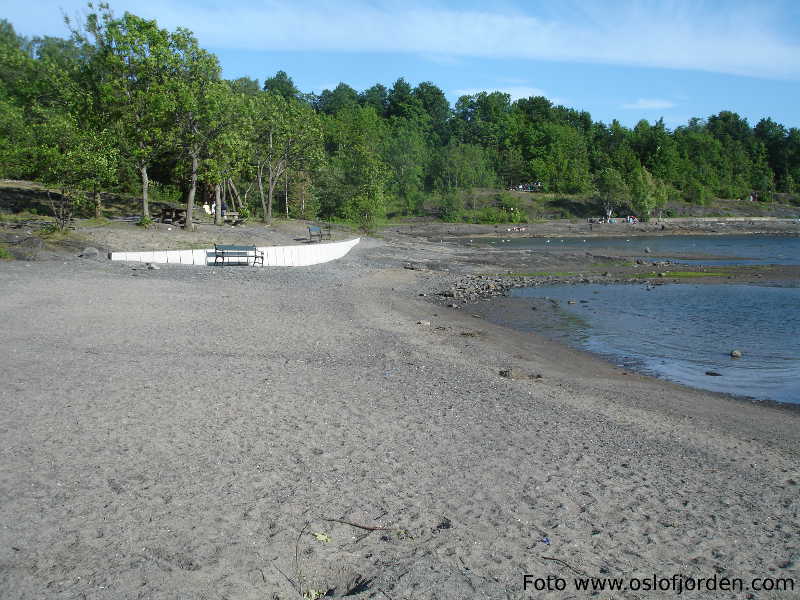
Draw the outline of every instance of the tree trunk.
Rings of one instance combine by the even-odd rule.
[[[239,208],[234,210],[238,212],[242,205],[242,199],[239,195],[239,190],[237,190],[235,185],[233,185],[233,180],[230,176],[228,179],[228,185],[231,189],[231,203],[233,203],[235,198],[236,204]]]
[[[232,178],[228,178],[228,183],[231,189],[231,197],[233,198],[235,197],[240,210],[243,205],[242,203],[242,199],[236,187],[233,182]]]
[[[273,171],[273,132],[269,131],[269,171],[268,194],[268,203],[266,217],[267,224],[271,225],[272,219],[272,207],[273,195],[275,184],[275,179],[276,175]]]
[[[216,183],[214,188],[215,198],[215,225],[223,225],[222,211],[220,183]]]
[[[305,219],[305,181],[304,179],[301,183],[300,191],[301,195],[301,217]]]
[[[267,223],[270,224],[272,223],[272,208],[274,189],[278,181],[272,176],[272,172],[270,168],[270,175],[268,185]]]
[[[192,161],[190,179],[190,187],[187,197],[186,218],[184,226],[185,230],[191,230],[193,226],[193,210],[197,186],[198,159],[196,154],[192,154]]]
[[[95,218],[100,219],[102,216],[102,201],[100,192],[94,192],[94,198]]]
[[[248,206],[248,196],[253,186],[254,185],[252,181],[248,184],[248,186],[246,190],[245,188],[244,194],[241,200],[244,206]]]
[[[284,184],[285,190],[285,210],[287,221],[289,218],[289,212],[288,179],[288,169],[285,173],[285,179]]]
[[[140,171],[142,183],[142,219],[150,219],[148,196],[149,181],[147,171],[147,166],[145,165],[140,167]]]
[[[263,167],[259,167],[257,171],[257,179],[258,187],[262,205],[262,219],[266,225],[268,224],[267,215],[267,207],[266,205],[263,187],[262,168]]]

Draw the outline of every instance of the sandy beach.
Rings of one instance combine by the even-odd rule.
[[[469,248],[432,243],[398,232],[364,240],[343,260],[305,268],[212,268],[165,265],[160,269],[63,254],[0,263],[0,311],[3,315],[0,402],[0,597],[19,599],[108,599],[135,598],[282,599],[327,596],[386,599],[669,598],[675,591],[590,592],[575,590],[575,577],[688,577],[792,580],[795,592],[745,590],[685,592],[685,598],[800,598],[800,415],[796,410],[747,402],[638,375],[551,341],[491,324],[469,312],[429,302],[456,277],[486,270],[489,258]],[[525,577],[565,579],[564,590],[524,590]],[[102,251],[132,240],[109,230],[89,233]],[[266,236],[271,243],[289,243],[303,232],[288,230]],[[155,228],[155,242],[176,244]]]

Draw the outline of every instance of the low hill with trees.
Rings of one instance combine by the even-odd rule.
[[[347,220],[368,230],[387,216],[433,215],[449,221],[512,222],[530,219],[632,213],[644,218],[660,214],[765,214],[776,200],[790,208],[797,204],[800,187],[800,131],[764,118],[753,126],[734,112],[724,111],[671,130],[662,121],[641,121],[633,128],[593,121],[589,113],[553,104],[542,96],[513,101],[503,92],[464,95],[451,107],[442,90],[429,81],[413,86],[401,78],[389,88],[378,84],[360,92],[343,83],[318,95],[301,93],[283,70],[263,82],[248,77],[225,81],[218,61],[184,28],[170,32],[129,12],[119,17],[103,6],[80,24],[68,23],[68,38],[45,37],[29,39],[17,35],[11,23],[0,20],[0,178],[41,182],[87,212],[102,214],[102,191],[136,195],[142,222],[148,222],[153,199],[186,205],[190,227],[195,204],[222,198],[244,215],[270,222],[275,216]]]

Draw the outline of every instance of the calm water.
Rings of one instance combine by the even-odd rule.
[[[667,379],[704,389],[784,402],[800,403],[800,288],[784,288],[741,285],[697,285],[681,284],[656,286],[606,285],[552,286],[514,290],[513,296],[546,297],[558,300],[562,309],[579,318],[572,318],[571,342],[582,348],[604,355],[618,364]],[[742,350],[744,357],[736,361],[728,355],[732,349]],[[532,312],[531,323],[519,324],[523,328],[537,330]],[[707,376],[706,371],[716,371],[722,376]],[[577,304],[568,304],[567,300],[577,300]]]
[[[559,249],[595,251],[602,249],[615,250],[651,259],[666,259],[687,263],[699,262],[705,264],[771,264],[800,265],[800,237],[794,236],[718,235],[714,236],[662,236],[595,238],[534,238],[491,239],[486,243],[499,248]],[[704,257],[701,261],[683,257]],[[646,253],[644,248],[650,248],[651,253]]]

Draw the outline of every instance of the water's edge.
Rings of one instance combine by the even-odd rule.
[[[513,290],[510,296],[481,302],[476,308],[491,322],[518,330],[532,332],[596,355],[612,363],[638,372],[701,389],[761,401],[796,404],[800,401],[800,344],[800,288],[770,288],[753,285],[598,285],[560,285]],[[730,351],[741,349],[745,356],[738,360],[731,359]]]

